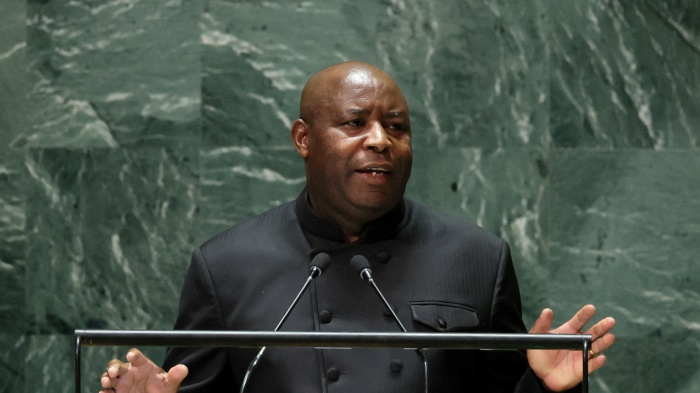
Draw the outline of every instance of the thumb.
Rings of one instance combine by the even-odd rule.
[[[553,320],[553,312],[550,308],[545,308],[541,313],[539,317],[535,322],[529,332],[535,334],[541,334],[548,333],[551,327]]]
[[[188,374],[188,367],[182,364],[179,364],[172,367],[168,372],[165,379],[166,383],[170,385],[178,388],[184,379]]]

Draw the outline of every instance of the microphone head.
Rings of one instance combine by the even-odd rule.
[[[314,256],[310,263],[311,269],[315,268],[319,270],[319,275],[328,268],[331,262],[331,258],[329,254],[321,252]]]
[[[351,258],[350,264],[353,268],[359,272],[362,278],[364,278],[365,272],[366,270],[370,272],[371,276],[371,269],[370,264],[368,260],[365,256],[361,255],[356,255]]]

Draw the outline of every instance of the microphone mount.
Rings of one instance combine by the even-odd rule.
[[[291,312],[299,301],[301,297],[305,292],[312,281],[319,276],[330,266],[331,258],[327,253],[317,253],[312,260],[309,275],[302,287],[292,302],[275,328],[274,331],[278,331],[287,319]],[[267,347],[262,347],[256,356],[251,362],[242,381],[239,393],[244,393],[246,387],[253,370],[256,366],[263,355]]]
[[[372,288],[381,300],[385,307],[390,313],[393,319],[399,327],[404,333],[408,333],[406,329],[387,300],[379,289],[372,276],[372,271],[369,262],[366,257],[360,255],[356,255],[351,258],[351,266],[360,272],[360,277],[371,284]],[[424,369],[424,392],[428,393],[428,368],[427,359],[420,348],[416,348],[415,351],[419,359],[423,363]]]

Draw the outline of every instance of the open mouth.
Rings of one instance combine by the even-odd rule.
[[[356,172],[365,174],[369,174],[373,176],[386,175],[392,173],[387,170],[380,168],[369,168],[365,169],[357,170]]]

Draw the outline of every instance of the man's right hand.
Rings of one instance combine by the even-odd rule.
[[[127,363],[114,359],[108,363],[106,372],[102,374],[100,381],[103,389],[99,393],[176,393],[181,383],[188,373],[187,366],[180,364],[172,367],[167,373],[137,349],[134,348],[129,350],[126,356]]]

